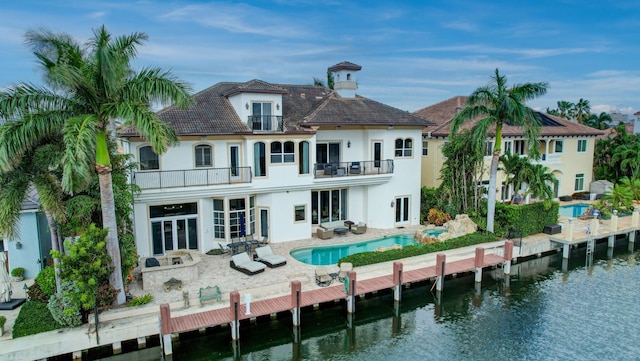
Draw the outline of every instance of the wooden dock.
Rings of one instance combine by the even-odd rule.
[[[237,340],[239,330],[238,323],[243,320],[286,312],[293,312],[297,316],[298,321],[294,320],[294,326],[298,326],[299,316],[301,308],[333,302],[347,301],[349,313],[355,312],[356,297],[383,290],[393,289],[395,293],[394,299],[399,300],[402,286],[411,283],[433,280],[443,281],[445,276],[469,272],[476,272],[476,282],[479,282],[477,276],[485,268],[493,267],[500,264],[511,265],[512,241],[505,241],[505,258],[492,254],[484,255],[484,248],[476,248],[476,257],[445,263],[445,254],[439,254],[438,259],[441,264],[403,272],[401,262],[395,262],[392,274],[363,280],[357,280],[356,272],[350,271],[348,275],[349,284],[326,287],[302,292],[300,281],[293,281],[291,285],[291,294],[250,302],[249,307],[250,313],[247,313],[247,305],[240,302],[240,297],[238,291],[231,292],[229,307],[172,317],[167,303],[160,306],[160,323],[163,346],[165,354],[171,354],[171,335],[227,324],[232,324],[232,338]]]

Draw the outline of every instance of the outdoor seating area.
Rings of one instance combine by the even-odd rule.
[[[252,250],[259,246],[266,244],[266,238],[262,241],[256,239],[254,235],[248,235],[244,237],[232,238],[232,242],[228,244],[229,249],[231,250],[231,254],[234,255],[244,252],[252,252]]]
[[[356,234],[363,234],[366,232],[367,228],[366,224],[363,222],[356,223],[348,220],[344,222],[344,226],[340,225],[335,226],[335,222],[333,222],[333,227],[327,224],[320,224],[316,232],[317,237],[324,240],[332,238],[335,235],[345,235],[349,232]]]
[[[317,237],[324,240],[332,238],[334,236],[334,232],[333,229],[328,229],[321,225],[322,226],[319,226],[316,233],[317,233]]]
[[[315,272],[315,276],[316,284],[321,287],[325,287],[330,286],[334,278],[333,277],[329,272],[330,272],[328,267],[326,266],[317,266]]]
[[[351,231],[352,233],[357,234],[363,234],[365,233],[367,229],[367,225],[365,223],[361,222],[360,222],[356,225],[352,226]]]
[[[212,300],[221,301],[222,299],[222,295],[220,290],[218,286],[214,286],[208,286],[204,288],[200,288],[199,291],[199,301],[201,306],[203,306],[204,302],[208,300]]]
[[[165,284],[168,280],[177,278],[186,283],[194,280],[198,278],[199,265],[201,262],[201,257],[197,251],[187,250],[175,250],[173,251],[167,251],[165,256],[161,256],[142,258],[140,263],[142,264],[141,270],[143,290],[147,291],[160,287],[166,287]]]

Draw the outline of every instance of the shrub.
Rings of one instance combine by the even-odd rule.
[[[12,330],[12,337],[16,338],[63,328],[64,326],[57,322],[52,316],[46,304],[44,303],[33,301],[28,301],[22,305]]]
[[[28,288],[27,293],[29,299],[33,301],[39,302],[46,303],[48,302],[51,295],[49,295],[45,292],[43,291],[41,287],[38,283],[34,283]]]
[[[447,240],[443,242],[421,245],[415,245],[407,246],[401,249],[394,249],[383,252],[364,252],[350,255],[340,259],[338,263],[347,262],[352,263],[354,267],[396,260],[436,252],[490,242],[498,240],[494,234],[477,232],[475,233]]]
[[[55,270],[54,266],[48,266],[41,270],[38,274],[35,279],[35,283],[37,283],[42,291],[48,296],[47,299],[52,295],[56,293]]]
[[[109,306],[113,303],[117,296],[118,290],[109,284],[106,283],[99,287],[98,292],[96,296],[96,302],[99,307],[104,307]]]
[[[7,320],[5,316],[0,316],[0,328],[1,328],[5,325],[6,321]]]
[[[430,209],[427,217],[427,221],[431,224],[436,224],[434,225],[440,226],[447,222],[451,220],[451,218],[448,214],[443,211],[438,209],[434,208]]]
[[[152,294],[146,294],[144,295],[139,297],[135,297],[129,301],[129,306],[138,306],[142,305],[147,304],[153,301],[154,298]]]
[[[12,268],[11,275],[13,277],[23,277],[25,272],[25,269],[22,267],[17,267],[13,269]]]
[[[77,286],[70,282],[63,282],[61,285],[61,292],[53,295],[50,299],[48,305],[47,305],[52,317],[60,324],[64,326],[76,327],[82,324],[82,317],[79,304],[73,301],[72,295],[77,294],[79,291]]]

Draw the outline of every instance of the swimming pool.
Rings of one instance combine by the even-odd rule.
[[[425,229],[423,232],[423,234],[427,234],[432,237],[437,237],[441,234],[447,232],[447,230],[445,229]]]
[[[291,251],[290,254],[294,259],[307,264],[316,265],[328,265],[337,264],[340,259],[352,254],[374,251],[379,247],[390,247],[396,243],[402,246],[417,245],[413,238],[413,235],[406,234],[404,235],[395,235],[363,242],[339,245],[304,248]]]
[[[568,205],[559,207],[559,215],[562,216],[567,217],[571,217],[575,218],[583,214],[590,206],[589,204],[579,203],[578,204]]]

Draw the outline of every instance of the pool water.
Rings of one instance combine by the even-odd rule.
[[[352,254],[375,251],[379,247],[390,247],[396,244],[403,246],[413,245],[417,245],[413,238],[413,235],[406,234],[404,235],[395,235],[363,242],[339,245],[307,248],[299,249],[291,251],[290,255],[295,259],[306,264],[317,265],[328,265],[337,264],[340,259]]]
[[[590,206],[589,204],[579,203],[578,204],[568,205],[559,207],[559,215],[562,216],[567,217],[571,217],[575,218],[583,214]]]
[[[447,230],[443,229],[427,229],[423,231],[423,234],[427,234],[432,237],[436,237],[441,234],[447,232]]]

